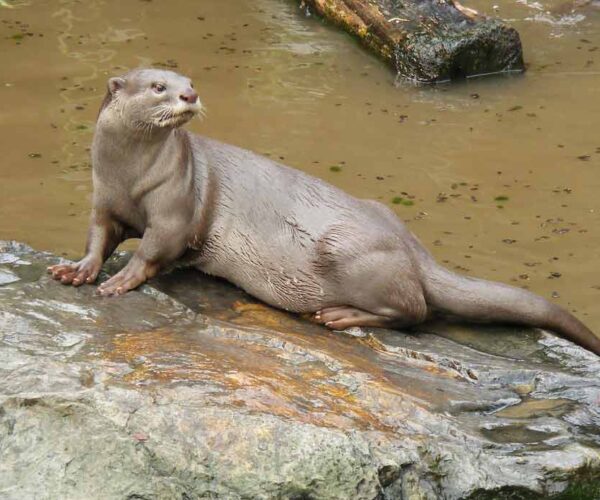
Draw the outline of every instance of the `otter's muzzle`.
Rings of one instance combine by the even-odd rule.
[[[198,96],[193,90],[189,89],[183,93],[179,95],[179,99],[183,101],[184,102],[191,104],[195,104],[198,100]]]

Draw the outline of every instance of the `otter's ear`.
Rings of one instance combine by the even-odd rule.
[[[114,77],[109,79],[108,84],[108,90],[110,94],[113,94],[118,91],[124,88],[126,82],[124,78],[118,77]]]

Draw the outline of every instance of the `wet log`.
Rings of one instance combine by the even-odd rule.
[[[396,70],[400,78],[419,83],[432,83],[494,73],[523,71],[524,67],[521,42],[518,32],[513,28],[496,19],[487,18],[453,0],[301,0],[301,7],[315,13],[340,26],[359,39],[362,43]]]

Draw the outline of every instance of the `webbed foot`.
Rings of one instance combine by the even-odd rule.
[[[101,269],[102,263],[90,258],[83,258],[80,262],[73,264],[60,264],[48,267],[47,269],[48,273],[52,275],[53,279],[59,281],[63,284],[68,285],[79,286],[85,283],[93,283],[96,279]]]

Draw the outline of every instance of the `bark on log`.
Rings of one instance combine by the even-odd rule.
[[[491,73],[524,70],[521,41],[517,31],[498,20],[486,18],[452,0],[301,0],[300,5],[340,26],[353,35],[395,69],[400,77],[416,82],[431,83]]]

